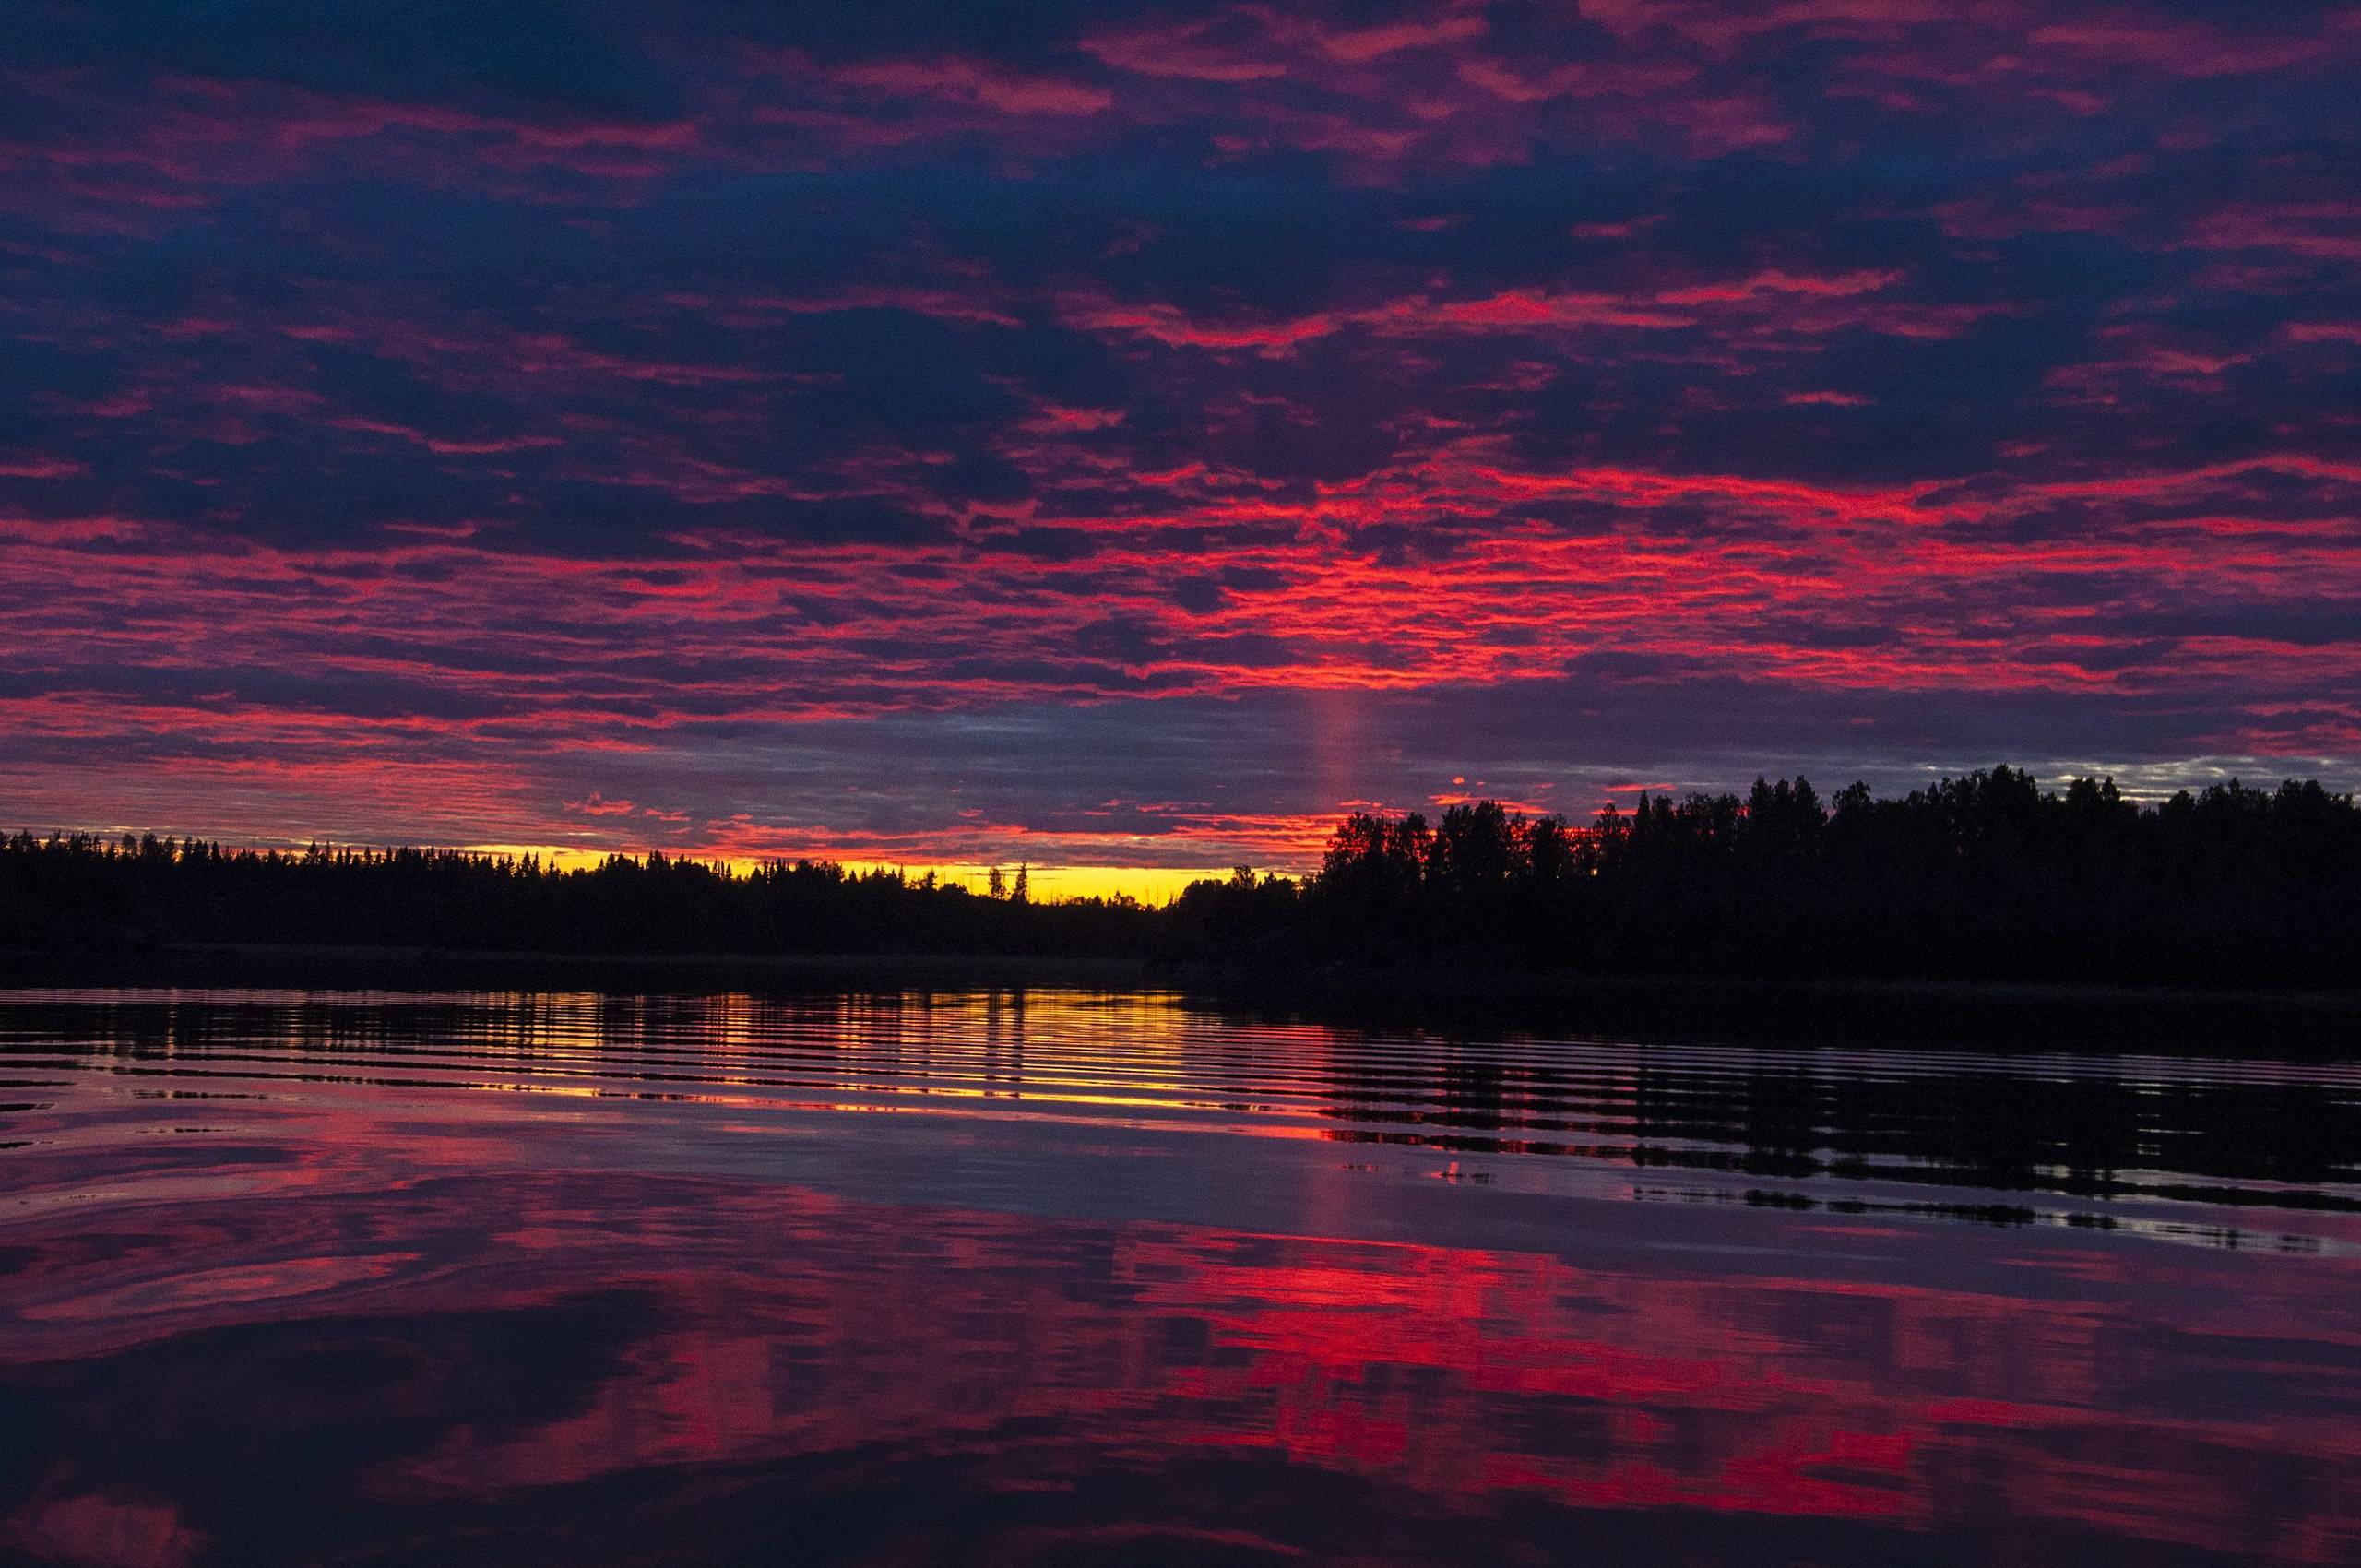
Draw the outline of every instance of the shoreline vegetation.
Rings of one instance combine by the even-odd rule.
[[[1032,901],[1019,878],[997,897],[925,878],[807,861],[768,863],[745,873],[655,853],[564,872],[532,859],[416,849],[249,851],[177,838],[21,834],[0,842],[0,983],[60,976],[319,971],[510,976],[535,973],[658,977],[954,977],[988,983],[1215,985],[1315,993],[1548,998],[1658,984],[1941,993],[1941,988],[2340,996],[2361,992],[2361,805],[2308,782],[2260,790],[2233,782],[2142,806],[2100,779],[2046,793],[2030,775],[2003,766],[1884,800],[1857,783],[1825,802],[1806,780],[1759,781],[1748,795],[1647,797],[1581,826],[1484,802],[1449,807],[1438,819],[1358,814],[1337,825],[1320,869],[1300,881],[1240,868],[1154,909],[1124,898]]]
[[[2361,990],[2302,992],[2037,981],[1501,973],[1339,965],[1297,969],[1029,955],[564,953],[322,945],[192,944],[133,951],[0,950],[0,988],[181,993],[283,991],[413,995],[562,994],[615,997],[740,995],[776,998],[862,995],[898,1008],[987,992],[1022,1012],[1030,995],[1083,993],[1118,1004],[1157,997],[1258,1025],[1308,1025],[1354,1031],[1712,1041],[1775,1048],[1924,1049],[2011,1054],[2019,1051],[2345,1059],[2361,1035]]]

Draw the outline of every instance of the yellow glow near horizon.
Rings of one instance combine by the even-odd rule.
[[[1037,901],[1124,895],[1152,906],[1169,902],[1193,881],[1228,879],[1229,868],[1162,866],[1050,865],[1035,863],[1028,868],[1028,893]],[[562,870],[591,869],[619,850],[561,845],[475,844],[463,847],[468,853],[523,857],[529,855]],[[958,883],[979,894],[987,889],[991,866],[984,864],[903,864],[844,861],[848,873],[898,869],[913,880],[932,872],[942,881]],[[742,874],[761,863],[757,860],[686,854],[682,857],[725,864]],[[1018,862],[1003,862],[1003,874],[1013,883]]]
[[[1028,892],[1036,900],[1127,895],[1145,904],[1160,904],[1170,901],[1193,881],[1227,878],[1228,870],[1199,867],[1055,866],[1034,865],[1028,871]],[[988,867],[937,867],[939,875],[957,880],[979,892],[988,885]],[[1003,873],[1013,879],[1014,867],[1003,867]]]

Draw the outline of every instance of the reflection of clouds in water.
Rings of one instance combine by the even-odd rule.
[[[267,1264],[183,1271],[113,1290],[77,1294],[69,1300],[35,1304],[23,1310],[21,1316],[34,1322],[89,1320],[118,1322],[184,1310],[267,1305],[320,1292],[338,1291],[360,1282],[391,1277],[406,1265],[418,1261],[416,1254],[393,1253],[365,1256],[291,1258]]]
[[[1928,1186],[1833,1170],[1830,1149],[1928,1166],[1987,1203],[2031,1203],[1971,1124],[1997,1110],[2058,1170],[2093,1169],[2126,1125],[2154,1150],[2142,1194],[2070,1200],[2190,1227],[2224,1213],[2221,1190],[2331,1198],[2335,1182],[2271,1189],[2241,1115],[2277,1129],[2280,1177],[2347,1166],[2353,1069],[2324,1063],[1456,1039],[1217,1015],[1159,997],[1035,993],[919,997],[56,998],[0,1007],[12,1075],[37,1084],[8,1121],[0,1230],[0,1408],[32,1442],[0,1475],[0,1540],[36,1560],[140,1562],[567,1561],[694,1550],[706,1561],[768,1560],[788,1527],[811,1557],[1026,1562],[1112,1553],[1249,1562],[1288,1551],[1420,1562],[1580,1539],[1614,1550],[1764,1562],[1895,1561],[1939,1540],[1964,1557],[2066,1564],[2175,1549],[2236,1561],[2319,1562],[2361,1529],[2350,1256],[2150,1246],[2130,1235],[1836,1213],[1834,1204]],[[2102,1141],[2066,1159],[2048,1137],[2057,1106]],[[2285,1207],[2272,1222],[2343,1237],[2346,1215]],[[1807,1210],[1748,1202],[1773,1187],[1813,1196]],[[2276,1115],[2283,1093],[2310,1097],[2309,1123]],[[1631,1203],[1668,1186],[1719,1202]]]
[[[92,1323],[26,1342],[0,1380],[42,1416],[47,1460],[10,1489],[18,1540],[56,1526],[68,1485],[178,1500],[179,1518],[232,1559],[263,1538],[209,1483],[294,1467],[307,1491],[281,1522],[324,1553],[392,1521],[421,1561],[427,1542],[580,1506],[628,1532],[735,1498],[794,1497],[853,1479],[883,1503],[923,1475],[958,1486],[984,1518],[1031,1487],[1074,1488],[1052,1511],[1089,1511],[1092,1485],[1165,1467],[1174,1487],[1249,1469],[1264,1478],[1262,1526],[1314,1545],[1320,1523],[1294,1513],[1328,1491],[1406,1518],[1463,1514],[1491,1530],[1513,1508],[1843,1520],[1918,1531],[1976,1517],[1999,1538],[2036,1519],[2088,1545],[2107,1537],[2242,1550],[2241,1497],[2265,1488],[2314,1539],[2354,1529],[2353,1501],[2326,1479],[2354,1466],[2351,1381],[2328,1371],[2351,1313],[2324,1306],[2314,1263],[2048,1242],[2019,1231],[1897,1232],[1750,1215],[1750,1245],[1661,1252],[1649,1263],[1334,1241],[847,1202],[795,1189],[552,1170],[262,1202],[237,1245],[267,1271],[282,1245],[315,1248],[322,1229],[411,1244],[423,1265],[295,1297],[196,1299],[171,1326]],[[36,1292],[87,1291],[221,1253],[222,1232],[208,1205],[174,1205],[12,1235]],[[2126,1378],[2124,1359],[2165,1350],[2184,1372]],[[2171,1482],[2132,1518],[2110,1500],[2162,1479]],[[2059,1451],[2082,1455],[2074,1485],[2045,1479]],[[1174,1525],[1223,1499],[1168,1497]],[[1121,1514],[1060,1526],[1141,1525]]]

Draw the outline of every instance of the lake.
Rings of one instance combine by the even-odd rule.
[[[72,1564],[1159,1563],[2330,1564],[2361,1557],[2361,1066],[2325,1049],[2102,1051],[2019,1032],[1994,1049],[1627,1033],[1601,1039],[1335,1026],[1155,993],[985,991],[751,996],[90,991],[0,992],[0,1559]]]

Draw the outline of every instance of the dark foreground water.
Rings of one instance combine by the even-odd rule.
[[[1228,1019],[1161,996],[1061,993],[692,999],[121,992],[0,996],[0,1560],[95,1564],[990,1563],[2172,1564],[2361,1562],[2361,1069],[2342,1062],[2077,1054],[2018,1038],[2006,1054],[1392,1035]]]

